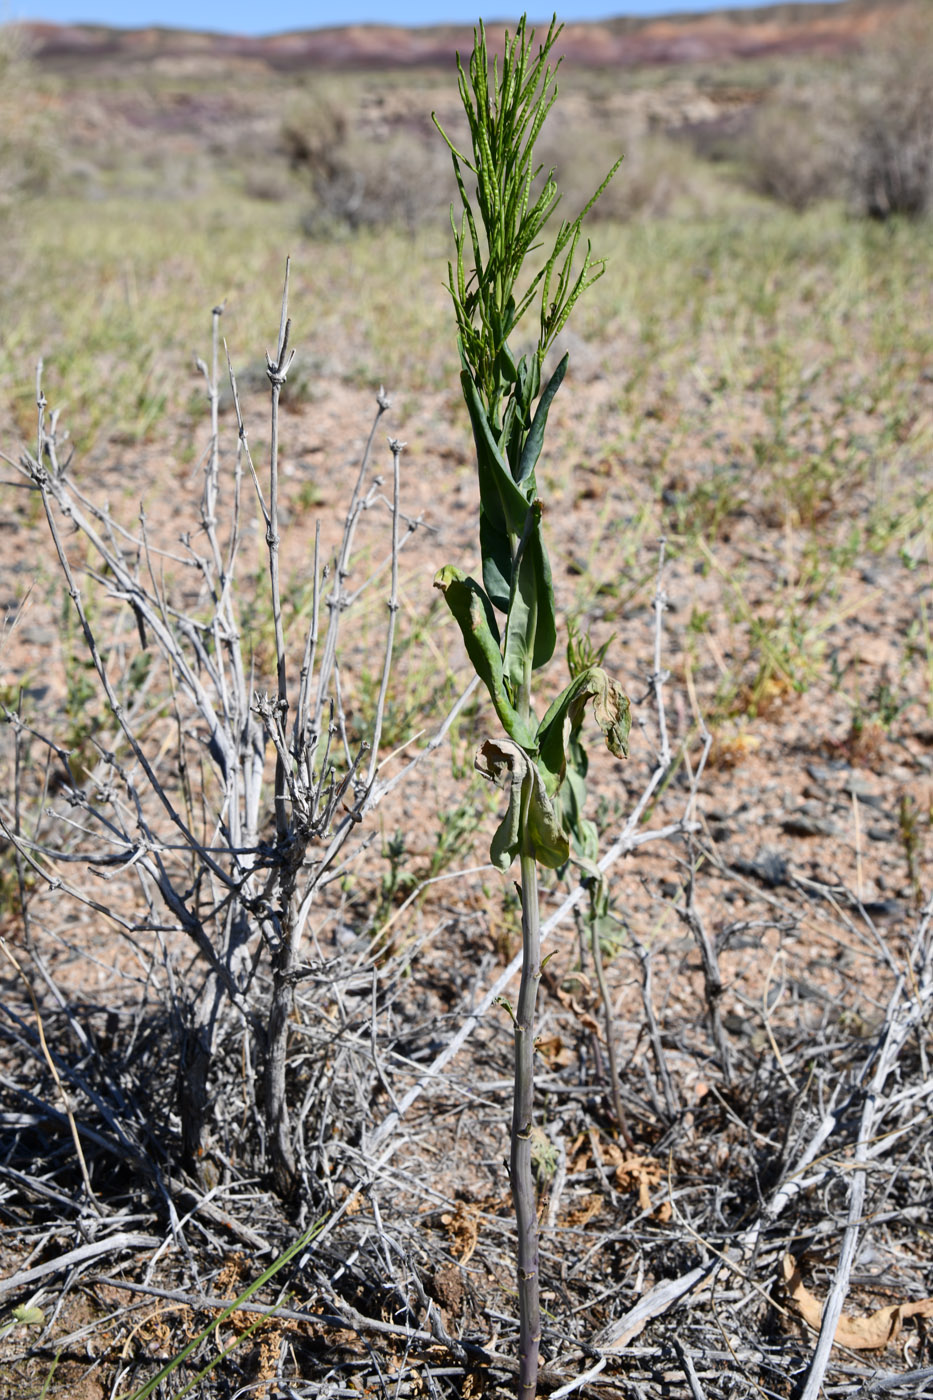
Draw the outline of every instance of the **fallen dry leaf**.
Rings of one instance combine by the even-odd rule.
[[[834,1336],[834,1343],[856,1350],[883,1348],[898,1337],[904,1319],[911,1316],[933,1317],[933,1297],[919,1301],[887,1306],[864,1318],[840,1317]],[[795,1259],[788,1253],[784,1258],[782,1264],[785,1285],[793,1302],[806,1323],[815,1330],[819,1330],[823,1307],[804,1285]]]
[[[640,1209],[646,1212],[653,1211],[653,1218],[662,1223],[669,1221],[673,1211],[669,1201],[664,1201],[653,1208],[651,1188],[661,1184],[666,1178],[665,1170],[660,1162],[651,1157],[628,1151],[610,1139],[601,1139],[592,1134],[580,1133],[572,1143],[568,1152],[571,1173],[585,1170],[596,1152],[602,1164],[614,1168],[615,1181],[622,1192],[637,1192]]]
[[[573,1063],[575,1057],[573,1052],[563,1041],[559,1033],[544,1037],[540,1037],[535,1040],[535,1049],[541,1055],[549,1070],[568,1066]]]
[[[591,1193],[583,1199],[580,1203],[568,1210],[561,1223],[578,1228],[584,1227],[599,1214],[605,1202],[603,1195],[596,1193]]]
[[[573,1014],[582,1028],[597,1035],[600,1033],[600,1025],[590,1012],[579,1000],[563,987],[557,987],[556,992],[557,996],[562,1005]]]
[[[640,1209],[645,1212],[652,1211],[651,1187],[661,1184],[665,1177],[664,1170],[659,1162],[652,1158],[630,1153],[624,1155],[620,1154],[621,1160],[617,1162],[615,1174],[618,1186],[625,1191],[637,1190]],[[666,1201],[653,1208],[654,1219],[663,1223],[671,1218],[671,1203]]]
[[[475,1207],[468,1207],[462,1202],[457,1202],[455,1213],[448,1213],[441,1216],[441,1222],[446,1228],[451,1244],[451,1250],[462,1265],[469,1262],[477,1246],[480,1224],[479,1213]]]

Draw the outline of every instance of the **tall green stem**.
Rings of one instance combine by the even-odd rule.
[[[536,859],[534,855],[523,850],[521,860],[523,962],[518,1002],[514,1020],[515,1068],[510,1163],[511,1185],[517,1225],[518,1296],[520,1323],[519,1358],[519,1400],[534,1400],[537,1387],[538,1363],[541,1336],[538,1227],[532,1156],[534,1081],[534,1022],[536,1001],[541,972],[540,925]]]
[[[532,707],[532,675],[552,659],[557,635],[555,604],[535,475],[551,403],[565,375],[566,355],[542,387],[544,357],[581,294],[603,273],[588,244],[581,269],[574,275],[574,261],[584,216],[611,179],[618,161],[585,209],[573,220],[561,222],[545,264],[520,286],[524,261],[556,209],[559,198],[552,171],[538,188],[534,144],[557,93],[549,58],[561,31],[555,17],[536,56],[524,16],[512,40],[506,35],[501,64],[490,61],[481,21],[467,73],[458,60],[460,94],[470,130],[472,158],[449,142],[462,207],[460,221],[450,212],[457,260],[449,265],[449,287],[455,310],[462,367],[461,382],[473,429],[481,503],[479,526],[483,585],[449,565],[434,579],[459,625],[469,657],[486,686],[508,738],[483,742],[475,760],[480,773],[509,790],[509,808],[490,845],[491,863],[504,872],[521,857],[523,960],[517,1012],[513,1012],[515,1061],[510,1167],[518,1234],[518,1294],[520,1321],[519,1400],[535,1400],[541,1333],[538,1228],[532,1154],[534,1087],[534,1020],[541,966],[537,864],[559,869],[570,858],[570,836],[559,794],[568,772],[565,738],[580,728],[583,708],[589,699],[613,753],[624,753],[628,729],[628,700],[598,665],[575,677],[539,723]],[[508,342],[527,310],[540,298],[540,326],[536,348],[516,362]],[[503,635],[496,612],[506,615]],[[474,203],[467,188],[475,176]]]

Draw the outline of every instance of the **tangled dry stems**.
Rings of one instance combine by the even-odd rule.
[[[2,1081],[8,1144],[0,1167],[7,1225],[29,1249],[3,1287],[7,1300],[41,1305],[43,1329],[4,1342],[15,1387],[53,1361],[124,1394],[236,1295],[231,1277],[245,1283],[310,1224],[325,1223],[286,1275],[227,1317],[218,1339],[230,1345],[258,1318],[263,1324],[202,1381],[202,1393],[318,1397],[360,1393],[499,1394],[514,1386],[513,1228],[503,1170],[503,1106],[509,1091],[509,1031],[490,1009],[517,967],[498,972],[481,919],[456,901],[385,945],[333,918],[300,965],[290,1029],[290,1107],[303,1190],[284,1208],[250,1145],[262,1132],[245,1023],[225,1019],[214,1047],[209,1176],[186,1169],[165,1059],[178,1034],[167,937],[146,950],[129,920],[121,930],[134,954],[92,995],[99,950],[79,942],[80,921],[35,887],[27,893],[29,944],[17,955],[36,994],[33,1002],[17,973],[6,977]],[[933,1375],[922,1334],[911,1333],[902,1361],[828,1350],[829,1322],[818,1349],[780,1289],[782,1258],[792,1252],[834,1317],[850,1288],[864,1298],[912,1298],[931,1290],[918,1233],[926,1219],[933,1159],[926,1032],[933,989],[933,927],[930,906],[898,938],[879,930],[849,890],[724,864],[702,829],[702,734],[685,756],[671,751],[665,726],[662,580],[643,708],[642,795],[608,854],[607,866],[630,854],[677,875],[669,899],[686,930],[686,941],[646,941],[626,909],[626,882],[616,900],[615,1019],[624,1103],[635,1153],[614,1134],[604,1039],[587,983],[587,938],[559,937],[582,890],[556,899],[545,930],[557,956],[546,968],[539,1090],[546,1126],[538,1152],[546,1320],[541,1393],[659,1398],[674,1388],[699,1397],[913,1394]],[[773,975],[742,1025],[722,1021],[723,958],[772,944]],[[755,915],[709,934],[709,914],[731,887],[744,889]],[[56,794],[60,812],[88,815],[73,784]],[[84,961],[86,992],[64,970],[63,951]],[[844,992],[853,980],[870,989],[873,1017]],[[827,988],[816,967],[836,959],[840,976]],[[270,995],[269,970],[257,969],[252,995]],[[218,1348],[204,1342],[188,1364],[204,1366]],[[84,1182],[70,1127],[76,1127],[90,1187]],[[14,748],[22,754],[22,722],[13,721]],[[5,809],[8,838],[23,817]]]
[[[855,1354],[819,1353],[778,1286],[784,1254],[802,1259],[815,1292],[841,1302],[848,1286],[870,1301],[913,1298],[929,1288],[920,1242],[931,1178],[930,1080],[923,1033],[933,987],[930,909],[925,910],[909,946],[892,958],[856,909],[847,928],[835,912],[840,890],[757,891],[765,918],[779,920],[788,952],[805,924],[863,943],[890,991],[876,1026],[845,1029],[844,1006],[789,978],[759,1033],[731,1032],[729,1079],[716,1053],[711,1021],[697,1000],[692,1018],[671,994],[670,954],[631,946],[643,1002],[616,1025],[625,1066],[623,1094],[639,1152],[624,1151],[606,1128],[607,1086],[594,1060],[596,1033],[580,1014],[569,1065],[555,1058],[538,1078],[551,1151],[542,1174],[543,1267],[548,1317],[542,1391],[602,1395],[661,1396],[675,1383],[708,1397],[752,1394],[915,1395],[918,1373],[930,1375],[922,1337],[912,1336],[900,1365]],[[324,1020],[309,988],[299,992],[294,1059],[308,1164],[320,1183],[325,1227],[288,1278],[290,1299],[274,1316],[281,1335],[276,1395],[349,1395],[360,1382],[413,1394],[421,1383],[439,1394],[494,1393],[514,1372],[508,1280],[512,1230],[501,1164],[489,1161],[481,1172],[499,1191],[476,1192],[475,1144],[499,1142],[508,1078],[508,1034],[485,1016],[450,1067],[439,1069],[464,1012],[487,989],[488,959],[438,994],[436,970],[420,971],[415,949],[381,967],[350,960],[328,972],[337,1013]],[[36,1264],[6,1282],[12,1299],[38,1298],[51,1314],[32,1354],[73,1353],[79,1341],[53,1323],[77,1291],[97,1297],[105,1315],[91,1324],[109,1343],[97,1365],[112,1371],[114,1351],[141,1320],[118,1300],[155,1298],[172,1307],[176,1327],[221,1305],[210,1279],[232,1250],[244,1250],[253,1275],[308,1217],[308,1202],[291,1226],[275,1197],[220,1149],[224,1177],[209,1191],[172,1167],[154,1125],[165,1029],[128,1016],[110,1052],[69,1053],[69,1030],[99,1027],[103,1011],[70,998],[42,1015],[78,1123],[92,1180],[109,1182],[98,1218],[89,1217],[66,1120],[36,1041],[36,1023],[12,999],[4,1059],[13,1148],[2,1167],[7,1218],[32,1241]],[[221,1055],[218,1103],[235,1109],[243,1093],[237,1046]],[[452,929],[430,928],[431,941],[453,931],[468,963],[479,929],[461,917]],[[146,1355],[119,1368],[121,1391],[146,1372]],[[245,1351],[229,1382],[246,1381],[257,1358]],[[690,855],[715,871],[715,852],[698,841]],[[215,1115],[238,1151],[233,1111]],[[279,1296],[270,1292],[249,1306],[272,1308]],[[447,1141],[454,1169],[437,1169]],[[649,1049],[633,1053],[644,1030]]]
[[[820,83],[785,83],[770,94],[755,113],[743,145],[753,186],[799,212],[828,196],[845,199],[856,214],[882,220],[897,215],[915,217],[928,215],[933,205],[933,40],[925,7],[905,7],[884,37],[867,46],[849,71],[825,75]]]

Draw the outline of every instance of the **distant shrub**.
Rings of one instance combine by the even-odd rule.
[[[303,222],[306,233],[317,236],[337,233],[341,230],[395,224],[411,230],[422,224],[442,220],[456,192],[446,155],[432,132],[399,124],[377,135],[354,130],[338,105],[322,99],[307,102],[289,116],[282,128],[282,143],[292,169],[308,173],[314,201]]]
[[[23,196],[42,192],[48,185],[54,172],[54,146],[49,119],[36,92],[25,38],[15,26],[0,26],[0,217],[6,215]]]
[[[855,213],[880,219],[896,214],[920,216],[933,210],[933,27],[930,13],[911,8],[872,41],[873,45],[854,60],[847,76],[821,76],[777,89],[756,111],[738,151],[752,187],[790,207],[801,211],[824,197],[847,197]]]
[[[306,172],[314,179],[321,175],[331,174],[336,170],[340,151],[348,137],[348,124],[345,112],[339,104],[322,97],[298,98],[287,111],[280,131],[280,144],[292,169],[297,172]]]
[[[590,220],[624,221],[640,216],[653,217],[668,214],[675,199],[692,190],[694,163],[686,149],[669,138],[634,127],[612,131],[602,124],[577,121],[554,125],[554,131],[544,133],[537,156],[542,163],[544,175],[553,167],[562,195],[561,214],[568,219],[580,211],[620,154],[624,156],[624,178],[611,182],[589,215]]]
[[[755,111],[741,149],[749,182],[754,189],[799,212],[828,196],[838,196],[844,192],[845,163],[842,154],[838,97],[822,87],[815,90],[779,89]]]
[[[894,25],[886,43],[865,55],[858,68],[851,101],[851,146],[849,173],[852,199],[859,212],[882,219],[894,214],[923,215],[933,211],[933,15],[928,6],[909,11]]]
[[[344,227],[354,229],[392,224],[412,230],[425,223],[436,225],[442,221],[456,191],[442,150],[418,133],[399,129],[383,139],[352,135],[336,154],[329,169],[319,171],[313,178],[314,204],[303,222],[306,233],[323,233]]]
[[[244,192],[249,198],[270,203],[277,203],[287,199],[290,189],[288,180],[275,166],[257,165],[248,168],[245,173],[243,183]]]

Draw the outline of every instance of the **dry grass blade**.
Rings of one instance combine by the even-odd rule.
[[[68,1120],[77,1159],[79,1163],[87,1199],[93,1210],[101,1214],[101,1207],[92,1187],[74,1115],[55,1063],[47,1043],[41,1012],[31,984],[20,963],[9,947],[5,938],[0,937],[0,948],[8,960],[13,966],[26,987],[36,1019],[37,1033],[42,1053],[54,1080],[65,1113]]]
[[[142,1234],[119,1231],[115,1234],[89,1243],[45,1263],[18,1272],[4,1280],[0,1280],[0,1293],[17,1291],[52,1275],[70,1270],[105,1254],[155,1248],[162,1243],[160,1238]]]

